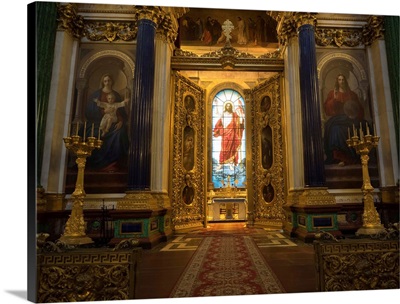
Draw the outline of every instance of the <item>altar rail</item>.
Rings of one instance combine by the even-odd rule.
[[[381,240],[366,238],[364,239],[326,240],[317,240],[313,242],[315,252],[317,279],[317,291],[342,291],[365,290],[390,289],[399,289],[399,242],[398,238],[393,240]]]

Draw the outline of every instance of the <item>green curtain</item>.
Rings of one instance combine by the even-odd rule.
[[[400,84],[399,75],[399,58],[400,54],[399,39],[399,16],[385,16],[384,22],[385,30],[385,39],[387,56],[388,64],[388,68],[390,83],[390,87],[392,99],[393,107],[394,118],[397,144],[397,149],[399,152],[399,88]]]
[[[41,170],[43,158],[44,141],[46,124],[47,111],[49,100],[50,86],[51,82],[53,61],[57,23],[57,3],[49,2],[35,2],[33,4],[36,11],[34,23],[28,23],[28,27],[31,26],[36,28],[27,29],[35,32],[36,54],[36,61],[33,67],[36,68],[36,99],[37,139],[37,178],[38,186],[40,186]]]

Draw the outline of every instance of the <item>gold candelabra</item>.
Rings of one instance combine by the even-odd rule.
[[[363,184],[361,188],[363,194],[364,208],[362,217],[363,221],[363,226],[357,230],[356,235],[372,235],[378,233],[384,229],[377,211],[374,206],[373,194],[372,193],[374,189],[371,183],[368,168],[369,154],[372,148],[377,147],[380,137],[376,135],[375,125],[374,127],[374,134],[371,136],[368,124],[366,124],[366,134],[363,133],[362,124],[360,123],[359,133],[353,124],[353,136],[350,138],[350,129],[348,129],[348,138],[346,141],[348,146],[354,148],[361,158],[362,170]]]
[[[84,173],[87,157],[89,157],[95,148],[100,148],[103,142],[100,139],[100,131],[97,139],[93,136],[94,128],[94,124],[92,124],[91,135],[86,140],[86,121],[84,127],[83,138],[78,135],[79,125],[79,121],[76,126],[76,134],[74,135],[63,138],[66,148],[74,153],[77,157],[76,162],[78,169],[77,178],[74,192],[72,193],[73,203],[72,210],[69,219],[68,219],[65,227],[64,234],[60,237],[60,241],[72,245],[80,245],[93,243],[92,239],[85,234],[85,225],[83,213],[83,205],[86,194],[84,190]]]

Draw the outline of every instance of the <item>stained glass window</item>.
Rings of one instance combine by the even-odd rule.
[[[245,133],[245,103],[243,98],[237,91],[230,89],[219,91],[214,98],[212,105],[212,180],[214,184],[214,188],[222,188],[229,187],[246,188],[246,147],[245,142],[246,138]]]

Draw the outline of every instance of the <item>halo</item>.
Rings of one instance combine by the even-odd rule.
[[[226,109],[226,105],[229,104],[231,104],[232,110],[234,109],[234,105],[232,101],[228,100],[229,101],[225,101],[223,105],[223,109],[225,110]]]

